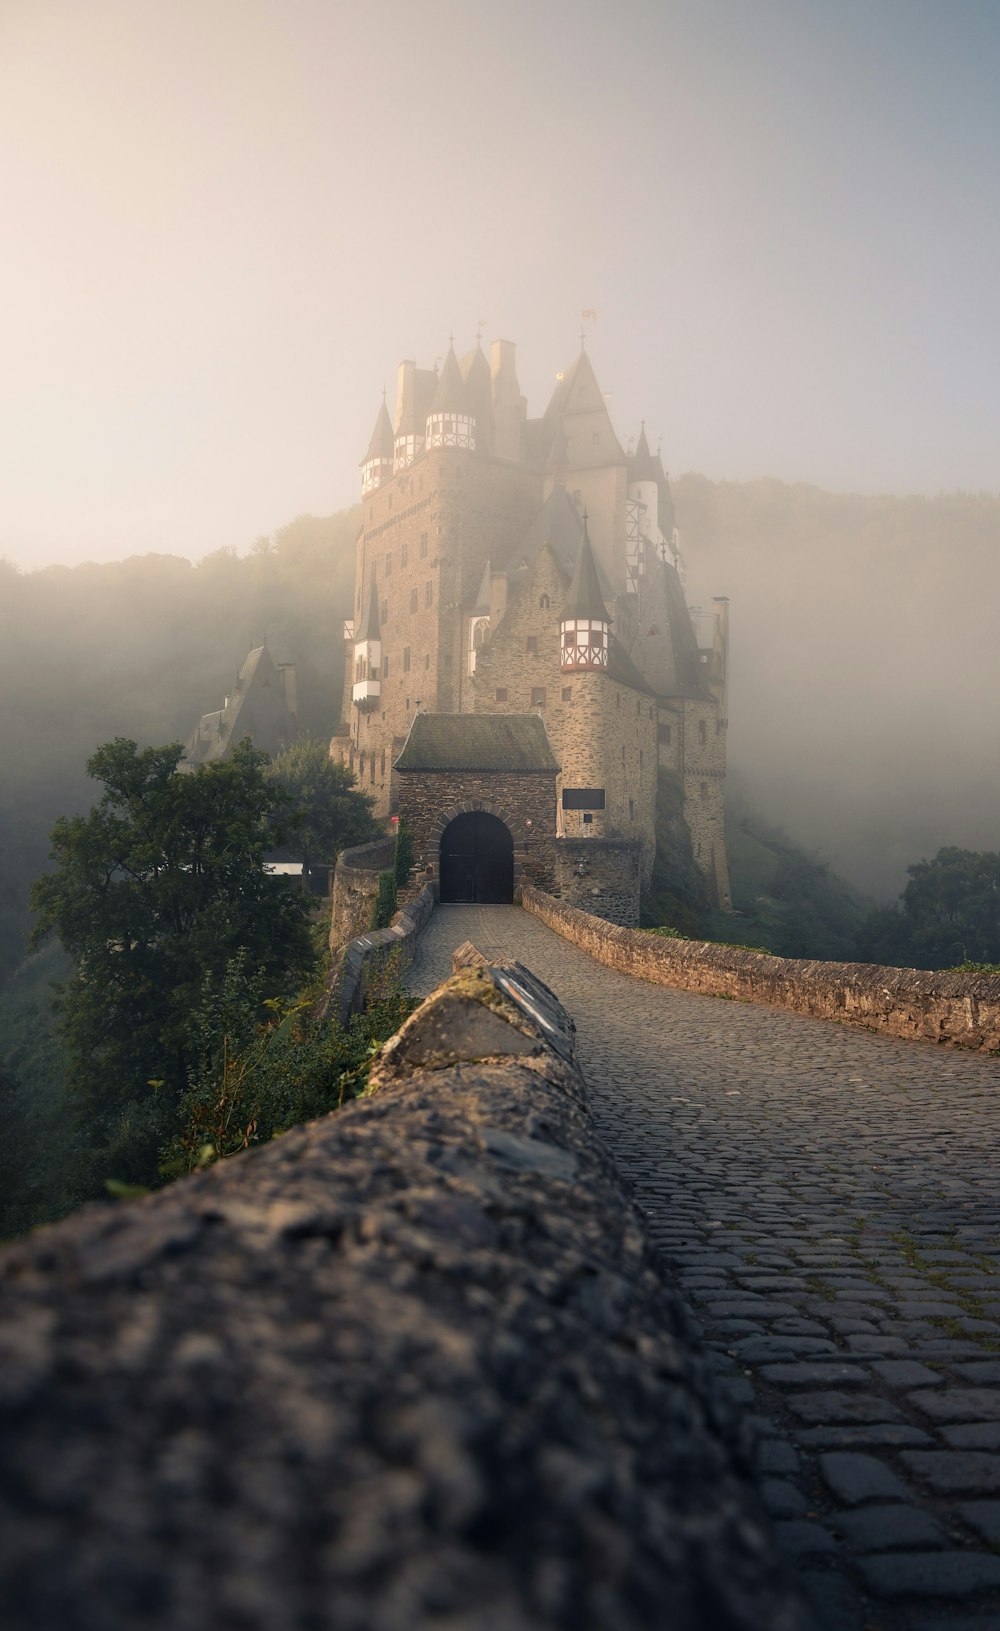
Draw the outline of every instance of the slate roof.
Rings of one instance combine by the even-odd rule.
[[[224,708],[202,716],[188,740],[181,768],[187,769],[225,757],[230,747],[249,735],[256,747],[274,756],[289,745],[297,733],[297,722],[286,706],[280,674],[266,647],[262,645],[249,653]]]
[[[361,464],[380,458],[392,460],[394,451],[394,437],[392,424],[384,397],[372,434],[367,452]]]
[[[651,480],[658,484],[663,478],[663,469],[659,457],[651,454],[643,422],[636,448],[629,462],[629,477],[630,481]]]
[[[454,350],[453,345],[450,345],[429,411],[431,413],[467,413],[467,399],[465,385]]]
[[[573,576],[563,608],[563,619],[593,619],[610,622],[601,587],[587,528],[585,515],[583,521],[583,536]]]
[[[647,682],[659,696],[675,696],[706,699],[710,696],[693,627],[678,574],[674,566],[660,560],[640,591],[639,602],[638,633],[632,648],[632,657]]]
[[[559,768],[548,740],[543,719],[539,715],[443,714],[420,713],[416,715],[395,766],[400,771],[556,772]]]

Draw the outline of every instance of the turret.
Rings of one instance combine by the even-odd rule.
[[[563,670],[600,670],[607,669],[610,633],[610,620],[602,594],[587,525],[586,511],[583,518],[583,537],[576,566],[564,606],[561,624],[561,666]]]
[[[476,445],[476,423],[469,409],[465,386],[451,342],[426,421],[425,428],[425,445],[427,450],[437,447],[457,447],[474,450]]]
[[[371,492],[392,475],[394,460],[394,434],[383,393],[383,399],[366,455],[361,464],[362,474],[362,495]]]
[[[364,710],[374,707],[380,699],[381,646],[376,579],[373,571],[370,582],[369,592],[361,625],[354,643],[354,679],[352,697],[354,704]]]
[[[427,409],[424,388],[428,379],[426,372],[417,369],[414,361],[406,360],[400,364],[398,383],[396,424],[394,439],[394,471],[399,471],[408,467],[424,450]],[[434,375],[429,375],[430,381],[434,382]]]
[[[497,456],[513,462],[522,462],[524,457],[524,428],[526,420],[526,402],[521,392],[516,372],[514,343],[504,340],[492,342],[490,364],[494,417],[494,435],[493,450]]]

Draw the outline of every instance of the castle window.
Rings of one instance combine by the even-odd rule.
[[[540,597],[539,602],[539,607],[542,609],[549,609],[551,604],[549,595],[547,593],[543,593]]]
[[[620,693],[616,693],[616,708],[620,708],[621,699]]]
[[[433,586],[432,582],[428,582],[425,586],[425,595],[424,599],[425,607],[431,607],[433,603]]]
[[[506,702],[508,699],[508,689],[505,687],[496,688],[495,697],[496,702]]]
[[[657,735],[657,739],[659,743],[669,745],[672,738],[672,729],[670,724],[658,724]]]
[[[630,797],[628,802],[629,804],[629,820],[634,822],[635,816],[635,808],[634,799]]]
[[[425,654],[424,659],[424,667],[425,671],[429,670],[430,664],[430,659],[429,654]]]
[[[703,781],[700,784],[700,797],[703,801],[708,799],[708,786],[707,782]]]
[[[359,779],[363,778],[365,770],[365,765],[366,755],[362,750],[359,757]]]
[[[411,590],[410,601],[410,612],[412,613],[418,611],[419,599],[419,592],[417,588]]]
[[[405,646],[403,652],[403,672],[407,674],[410,670],[410,660],[411,654],[409,646]]]
[[[384,778],[386,766],[386,751],[383,747],[381,754],[381,763],[380,767],[382,775]]]
[[[533,687],[531,693],[531,702],[532,706],[544,707],[546,700],[546,688],[542,687]]]
[[[370,783],[374,785],[376,777],[376,760],[374,750],[371,755],[370,764]]]
[[[582,820],[584,824],[593,824],[593,815],[590,811],[583,813]]]
[[[392,562],[392,557],[391,552],[386,552],[385,559],[384,572],[386,577],[391,576]]]
[[[419,542],[419,554],[421,559],[425,558],[427,554],[428,536],[427,532],[421,532]]]
[[[639,755],[639,762],[640,772],[643,768],[644,764],[644,754],[643,750],[640,750]]]
[[[562,688],[561,697],[564,702],[571,700],[572,694],[572,686],[566,686]]]
[[[408,549],[407,545],[404,541],[400,546],[400,563],[401,567],[405,567],[407,565],[408,555]]]
[[[700,745],[705,745],[707,734],[706,720],[702,719],[698,721],[698,739]]]
[[[389,658],[387,654],[383,656],[382,663],[382,677],[387,679],[389,671]]]
[[[526,652],[529,654],[538,654],[538,640],[537,636],[530,635],[526,637]]]

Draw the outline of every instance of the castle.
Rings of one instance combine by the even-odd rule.
[[[383,401],[362,466],[362,525],[358,535],[354,619],[345,625],[345,716],[330,753],[348,764],[381,815],[403,814],[412,828],[421,871],[440,876],[442,899],[505,899],[525,879],[615,921],[635,922],[655,852],[657,799],[668,785],[690,829],[694,857],[718,905],[730,905],[723,813],[727,718],[728,602],[718,598],[707,618],[688,610],[669,481],[643,430],[628,454],[618,440],[589,356],[583,346],[540,418],[529,418],[516,373],[514,344],[501,339],[458,358],[451,344],[440,372],[401,363],[394,420]]]

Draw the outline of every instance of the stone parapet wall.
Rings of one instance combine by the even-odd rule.
[[[379,874],[392,866],[395,852],[395,838],[390,836],[342,851],[337,861],[333,879],[330,946],[335,950],[345,945],[370,925],[378,889]]]
[[[580,1075],[546,1040],[546,1023],[559,1016],[533,989],[522,1008],[487,970],[468,971],[441,987],[389,1047],[371,1097],[137,1202],[88,1208],[0,1256],[0,1553],[5,1631],[98,1631],[141,1624],[149,1631],[296,1631],[608,1631],[707,1631],[809,1631],[814,1624],[760,1514],[741,1462],[740,1442],[717,1400],[708,1365],[589,1118]]]
[[[379,930],[372,930],[351,940],[335,961],[329,984],[330,997],[328,1007],[340,1024],[346,1024],[352,1015],[363,1011],[370,995],[376,989],[380,977],[391,961],[400,974],[412,959],[416,943],[436,904],[438,887],[430,881],[412,895],[395,914],[389,926]]]
[[[653,982],[710,995],[768,1004],[901,1037],[932,1041],[986,1053],[1000,1052],[1000,975],[905,969],[864,964],[785,959],[737,947],[662,938],[650,933],[614,925],[528,886],[522,891],[522,903],[548,926],[608,966]]]
[[[633,926],[639,924],[641,871],[641,849],[638,841],[559,837],[555,842],[556,874],[558,894],[562,902],[614,923]]]

